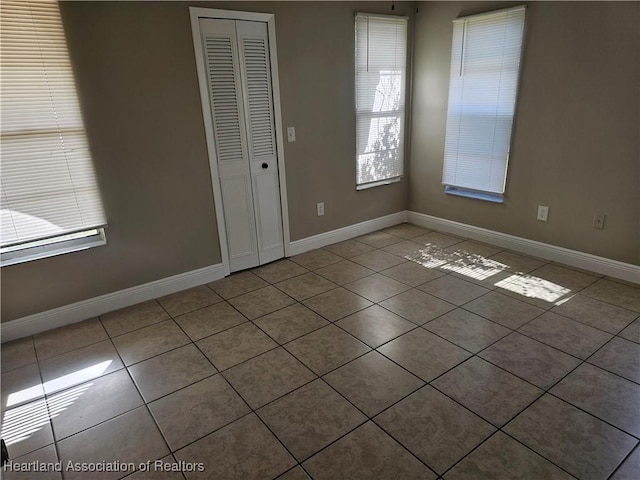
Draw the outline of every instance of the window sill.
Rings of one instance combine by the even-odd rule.
[[[58,239],[52,239],[51,242],[44,244],[40,241],[27,244],[18,249],[14,248],[5,248],[0,251],[0,266],[4,267],[65,254],[84,250],[100,246],[106,245],[106,237],[104,231],[104,227],[83,232],[81,238],[66,238],[69,237],[79,237],[76,234],[64,236],[62,240]]]
[[[364,184],[356,185],[356,190],[361,191],[359,190],[364,190],[380,186],[387,185],[400,182],[402,179],[402,177],[395,177],[393,178],[379,181],[375,182],[372,182]]]
[[[445,186],[445,193],[450,195],[454,195],[486,201],[494,203],[504,203],[504,198],[502,194],[491,193],[474,191],[472,190],[467,190],[455,187]]]

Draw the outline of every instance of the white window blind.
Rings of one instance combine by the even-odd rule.
[[[0,152],[2,156],[1,173],[1,246],[14,250],[15,246],[54,237],[68,238],[69,234],[103,227],[106,223],[78,101],[57,1],[19,1],[3,0],[0,24],[0,97],[1,105]]]
[[[356,65],[356,136],[357,184],[360,189],[401,178],[403,172],[404,123],[407,45],[407,19],[403,17],[357,14],[355,19],[356,39],[355,61]]]
[[[446,186],[502,196],[505,189],[511,134],[515,109],[525,16],[525,6],[467,17],[454,20],[454,27],[451,60],[449,96],[443,174],[443,182]]]

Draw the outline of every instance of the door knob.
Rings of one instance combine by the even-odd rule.
[[[261,169],[267,169],[268,167],[268,163],[262,163],[261,167],[263,168]]]

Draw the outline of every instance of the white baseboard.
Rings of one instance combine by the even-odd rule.
[[[407,211],[403,211],[373,219],[313,236],[291,242],[290,247],[290,256],[299,254],[369,233],[396,225],[407,221]]]
[[[2,343],[81,321],[122,308],[217,280],[224,277],[224,271],[222,263],[191,271],[93,298],[0,324],[0,336]]]
[[[523,253],[632,282],[638,283],[640,278],[640,267],[638,266],[498,232],[415,212],[402,211],[292,242],[290,246],[290,254],[295,255],[405,222],[409,222],[422,227],[465,237]],[[224,278],[224,269],[222,263],[211,266],[177,275],[50,310],[0,324],[0,337],[2,343],[74,323],[132,305]]]
[[[407,221],[422,227],[456,235],[491,244],[526,254],[546,259],[620,279],[636,283],[640,283],[640,266],[634,265],[556,246],[478,227],[415,212],[409,211],[407,215]]]

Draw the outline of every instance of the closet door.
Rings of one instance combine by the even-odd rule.
[[[210,104],[213,117],[213,128],[231,272],[267,263],[284,256],[284,250],[279,185],[267,27],[266,23],[215,19],[200,19]]]
[[[267,25],[261,22],[237,21],[236,26],[238,44],[240,56],[240,65],[246,120],[249,156],[260,265],[284,257],[284,249],[279,182],[273,107],[273,103]]]

